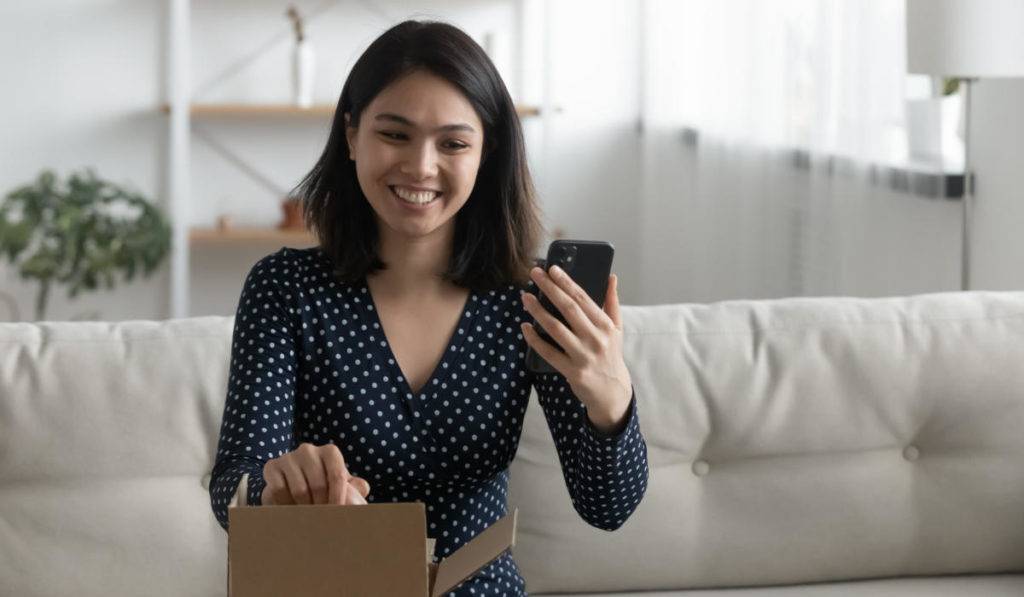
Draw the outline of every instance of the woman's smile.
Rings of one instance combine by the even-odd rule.
[[[441,192],[432,190],[414,190],[407,187],[403,187],[395,185],[389,185],[389,188],[395,197],[403,203],[419,206],[425,206],[434,203],[442,194]]]

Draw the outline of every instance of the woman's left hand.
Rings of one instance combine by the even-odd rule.
[[[569,328],[541,306],[537,297],[525,291],[521,296],[526,309],[546,332],[566,352],[563,353],[539,336],[532,324],[523,323],[521,327],[527,344],[555,369],[565,377],[574,393],[585,405],[591,422],[601,431],[614,433],[624,421],[632,396],[632,381],[622,355],[623,326],[620,317],[616,275],[610,275],[603,311],[559,266],[552,266],[548,272],[536,266],[529,273],[539,289],[567,320]]]

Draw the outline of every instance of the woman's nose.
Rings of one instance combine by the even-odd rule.
[[[437,153],[432,144],[426,143],[410,147],[403,161],[402,168],[403,173],[422,179],[433,177],[437,174]]]

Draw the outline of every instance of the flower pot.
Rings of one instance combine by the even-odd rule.
[[[278,226],[279,229],[305,229],[302,211],[302,206],[299,201],[290,199],[282,202],[283,221]]]

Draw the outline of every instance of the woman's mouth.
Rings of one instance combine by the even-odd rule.
[[[392,193],[400,202],[412,206],[421,207],[432,204],[443,194],[435,191],[413,191],[395,186],[388,186]]]

